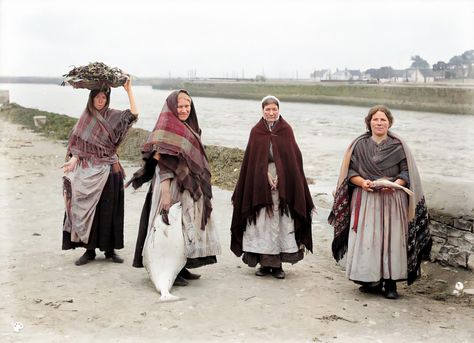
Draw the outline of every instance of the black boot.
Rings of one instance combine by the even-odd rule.
[[[188,283],[182,276],[178,275],[175,280],[173,284],[173,286],[187,286],[188,284]]]
[[[271,273],[271,268],[269,267],[263,267],[263,266],[259,268],[255,273],[256,276],[264,276]]]
[[[282,268],[283,267],[278,267],[280,268],[272,268],[272,276],[278,279],[284,279],[285,277],[285,273]]]
[[[178,275],[187,280],[195,280],[200,278],[202,276],[199,274],[195,274],[190,272],[188,269],[184,268],[179,272],[179,274]]]
[[[86,264],[95,259],[96,255],[95,250],[86,250],[84,254],[77,260],[75,261],[75,265],[78,266],[80,266]]]
[[[384,281],[384,294],[386,298],[391,299],[397,299],[399,296],[397,292],[396,283],[396,281],[389,279]]]
[[[383,286],[382,282],[368,282],[359,287],[359,291],[363,293],[378,294],[382,294],[383,290]]]
[[[114,250],[109,251],[105,252],[105,257],[106,259],[110,259],[115,263],[123,263],[124,261],[124,259],[117,255]]]

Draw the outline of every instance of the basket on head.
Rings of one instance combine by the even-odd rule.
[[[102,89],[114,87],[119,87],[124,85],[130,75],[125,73],[120,68],[112,68],[101,62],[92,62],[85,66],[75,67],[62,77],[65,78],[61,85],[64,86],[68,84],[76,88],[84,88],[92,90],[95,89]]]

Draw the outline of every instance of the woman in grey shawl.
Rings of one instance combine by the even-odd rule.
[[[123,86],[128,95],[130,106],[129,110],[122,111],[109,108],[110,98],[110,89],[97,89],[90,92],[86,108],[71,132],[68,143],[67,162],[62,165],[65,174],[63,179],[66,210],[63,228],[63,235],[62,250],[82,247],[86,249],[85,253],[74,263],[79,266],[94,260],[96,255],[95,248],[105,251],[105,256],[113,262],[122,263],[123,259],[116,254],[114,249],[123,249],[124,192],[123,187],[124,172],[119,162],[117,150],[130,127],[137,119],[138,115],[130,79]]]
[[[410,284],[418,277],[421,259],[429,257],[431,246],[431,239],[428,227],[428,215],[418,172],[413,158],[404,141],[389,130],[393,123],[393,116],[386,106],[377,105],[370,109],[365,121],[368,132],[360,136],[350,145],[344,156],[333,206],[329,219],[330,224],[334,226],[335,232],[332,245],[333,255],[337,261],[346,256],[346,274],[349,279],[363,286],[359,288],[362,292],[383,293],[389,300],[398,298],[396,282],[406,280]],[[374,180],[384,179],[395,183],[394,187],[376,187]],[[402,189],[396,189],[397,185],[409,188],[414,194],[409,196]]]

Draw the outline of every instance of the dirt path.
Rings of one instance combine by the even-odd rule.
[[[276,342],[280,341],[303,342],[437,342],[444,341],[469,342],[474,336],[474,312],[468,298],[455,298],[447,295],[454,281],[463,279],[472,286],[472,273],[449,269],[430,264],[423,266],[428,272],[418,286],[401,290],[401,299],[394,301],[359,293],[356,286],[347,280],[341,268],[334,263],[329,250],[332,233],[326,224],[327,210],[319,209],[314,224],[315,253],[293,266],[286,266],[287,278],[279,281],[271,277],[259,278],[229,251],[230,192],[215,188],[214,210],[224,251],[218,264],[201,268],[202,278],[173,292],[186,300],[161,304],[145,270],[131,267],[137,227],[145,190],[126,192],[125,248],[119,253],[127,261],[122,265],[107,262],[101,256],[94,262],[79,268],[72,263],[83,251],[61,251],[61,224],[63,213],[60,166],[65,152],[64,146],[0,120],[0,290],[2,297],[0,304],[0,342],[33,342],[96,341],[130,342],[165,341]],[[15,333],[13,322],[21,322],[24,328]],[[444,301],[434,300],[436,291],[444,295]],[[129,176],[135,168],[127,167]]]

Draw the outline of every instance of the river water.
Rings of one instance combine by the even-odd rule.
[[[433,176],[441,178],[471,180],[474,169],[474,116],[398,110],[392,110],[395,120],[392,131],[404,138],[413,152],[422,176]],[[365,131],[364,118],[369,108],[364,107],[283,102],[280,109],[282,115],[292,126],[303,156],[306,175],[314,179],[318,186],[334,188],[344,150],[354,138]],[[216,98],[193,97],[203,135],[203,143],[223,146],[245,148],[250,130],[255,123],[261,118],[260,101]],[[87,101],[88,91],[55,85],[37,84],[0,84],[0,89],[10,90],[10,100],[23,106],[78,117],[82,112]],[[149,86],[134,86],[134,91],[140,115],[136,128],[152,129],[169,91],[154,90]],[[112,90],[111,107],[121,109],[128,108],[128,101],[125,91],[121,88]]]

